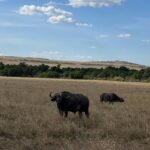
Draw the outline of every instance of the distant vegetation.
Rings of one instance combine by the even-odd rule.
[[[110,80],[129,81],[145,81],[150,82],[150,68],[147,68],[139,70],[132,70],[125,67],[116,68],[114,67],[108,67],[104,69],[103,68],[99,69],[95,68],[69,68],[71,67],[65,68],[61,68],[60,65],[55,66],[51,67],[51,68],[47,65],[42,64],[38,66],[27,65],[26,63],[21,63],[17,65],[12,65],[6,64],[6,65],[1,62],[0,65],[0,75],[3,76],[23,77],[32,77],[51,78],[60,78],[79,79],[99,79]]]

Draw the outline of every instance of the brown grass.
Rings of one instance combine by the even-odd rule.
[[[0,78],[0,149],[7,150],[79,150],[123,150],[150,150],[150,84],[142,83],[111,82],[107,81],[62,80],[21,78]],[[65,90],[68,90],[77,93],[82,93],[88,96],[90,100],[90,119],[82,118],[81,120],[76,113],[76,115],[69,113],[69,119],[64,119],[60,118],[55,103],[51,103],[48,95],[50,91],[57,92]],[[99,93],[106,92],[113,92],[117,93],[125,99],[125,104],[117,103],[113,105],[106,104],[102,105],[99,101]]]

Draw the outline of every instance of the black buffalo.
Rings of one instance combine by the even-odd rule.
[[[108,102],[113,104],[115,102],[124,102],[124,99],[120,97],[114,93],[104,93],[100,95],[100,100],[103,104],[103,102]]]
[[[74,113],[78,112],[80,117],[82,116],[82,112],[84,112],[87,117],[89,117],[89,99],[85,96],[81,94],[74,94],[66,91],[62,91],[64,92],[54,94],[54,95],[53,97],[51,93],[50,95],[51,99],[51,101],[55,101],[57,104],[58,109],[61,116],[65,116],[66,117],[68,116],[68,112],[72,112]]]

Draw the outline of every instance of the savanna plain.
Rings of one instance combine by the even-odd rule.
[[[0,77],[0,150],[79,150],[77,149],[84,150],[150,150],[150,83],[145,83],[102,81],[75,80],[53,79],[43,79],[21,78],[12,78]],[[61,118],[59,115],[56,104],[50,101],[49,94],[51,92],[60,92],[62,91],[69,91],[75,93],[81,93],[88,96],[90,101],[90,117],[88,120],[84,115],[80,120],[78,114],[69,113],[69,118]],[[99,98],[100,94],[104,92],[114,92],[125,99],[125,103],[101,104]]]

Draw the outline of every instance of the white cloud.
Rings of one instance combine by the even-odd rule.
[[[125,39],[129,39],[131,36],[131,34],[129,33],[121,33],[123,34],[119,34],[118,37],[119,38]]]
[[[59,51],[49,51],[45,50],[47,51],[35,51],[31,52],[30,56],[28,57],[39,58],[46,58],[52,60],[57,60],[72,61],[89,61],[93,60],[93,57],[88,55],[87,56],[85,55],[86,56],[82,55],[77,55],[71,56],[73,55],[66,55],[65,53],[65,55]]]
[[[58,51],[39,51],[41,52],[37,51],[39,52],[32,52],[30,55],[30,57],[39,58],[44,58],[56,60],[56,59],[59,60],[63,58],[63,55]]]
[[[80,23],[76,22],[76,26],[85,27],[93,27],[93,25],[91,24],[84,23]]]
[[[85,6],[94,7],[109,7],[113,5],[121,5],[123,1],[124,0],[69,0],[69,5],[73,6],[74,7],[87,7]]]
[[[97,47],[93,45],[92,47],[91,45],[91,49],[96,49]]]
[[[46,4],[44,5],[59,5],[64,6],[68,6],[68,4],[63,3],[59,2],[55,2],[51,1]]]
[[[146,39],[148,40],[140,40],[145,43],[150,43],[150,40]]]
[[[101,34],[97,37],[100,38],[108,38],[110,36],[106,34]]]
[[[50,2],[50,3],[44,6],[29,5],[25,5],[19,8],[19,10],[17,12],[21,15],[31,15],[40,14],[45,15],[49,18],[48,19],[47,21],[52,24],[65,23],[72,23],[76,25],[76,26],[85,27],[93,27],[93,25],[91,24],[84,23],[80,23],[74,20],[72,16],[74,15],[71,12],[67,11],[57,8],[51,4],[54,2]]]
[[[21,23],[7,22],[1,22],[0,25],[0,27],[29,27],[34,26],[32,25]]]
[[[48,18],[48,22],[55,24],[58,23],[63,23],[61,22],[67,23],[71,23],[73,22],[72,13],[67,11],[61,10],[63,9],[55,8],[55,7],[51,5],[47,6],[41,6],[29,5],[25,5],[21,7],[20,7],[18,11],[19,14],[23,15],[27,15],[42,14],[47,16]]]
[[[93,57],[92,56],[88,56],[79,55],[75,56],[71,59],[73,60],[78,61],[89,61],[93,60]]]
[[[71,17],[67,17],[64,15],[59,15],[57,16],[53,16],[49,17],[48,22],[55,24],[58,23],[62,22],[71,23],[73,22],[73,19]]]

